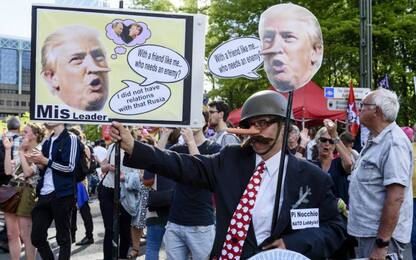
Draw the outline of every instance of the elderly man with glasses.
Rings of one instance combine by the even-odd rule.
[[[348,227],[348,233],[357,238],[358,242],[357,258],[385,259],[388,254],[397,256],[391,259],[403,259],[403,245],[410,242],[412,219],[412,211],[413,205],[411,184],[413,164],[412,146],[406,135],[395,122],[399,109],[399,103],[396,93],[381,88],[367,94],[363,100],[360,113],[360,122],[370,130],[370,136],[354,166],[349,188],[350,204]]]

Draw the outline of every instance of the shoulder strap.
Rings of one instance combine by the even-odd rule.
[[[115,145],[113,145],[110,151],[108,158],[108,163],[110,163],[110,161],[111,155],[114,150]],[[108,173],[108,171],[107,171],[104,176],[101,180],[101,182],[104,180]]]

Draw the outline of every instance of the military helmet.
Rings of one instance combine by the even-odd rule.
[[[249,119],[254,117],[261,116],[271,115],[272,116],[278,116],[282,118],[286,118],[287,105],[287,101],[285,97],[281,94],[275,91],[269,90],[264,90],[256,93],[251,96],[244,102],[241,113],[241,118],[239,124],[240,127],[245,128],[249,128],[248,121]],[[293,118],[293,116],[290,117]]]

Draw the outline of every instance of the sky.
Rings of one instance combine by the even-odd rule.
[[[18,38],[23,38],[29,40],[30,36],[31,28],[31,7],[32,3],[54,3],[54,0],[16,0],[12,1],[0,1],[0,35],[5,36],[10,36]]]
[[[54,4],[56,0],[14,0],[10,1],[6,0],[0,0],[0,36],[10,36],[14,38],[21,38],[29,40],[31,32],[31,4]],[[118,0],[110,0],[110,7],[114,8],[118,8]],[[178,0],[170,0],[173,4],[177,5],[182,1]]]

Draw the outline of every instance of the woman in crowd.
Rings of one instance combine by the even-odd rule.
[[[338,198],[338,208],[341,214],[346,218],[343,219],[347,220],[348,214],[347,206],[349,201],[348,191],[349,183],[348,176],[351,174],[352,162],[349,150],[347,149],[338,136],[336,123],[328,119],[324,119],[324,126],[317,132],[316,139],[316,145],[318,153],[316,161],[311,161],[314,163],[331,176],[334,182],[333,191],[334,195]],[[332,257],[334,259],[353,259],[355,242],[353,238],[349,237],[343,245]],[[334,155],[335,148],[339,155],[335,156]]]
[[[299,129],[296,125],[291,125],[290,130],[289,128],[288,144],[289,152],[299,158],[304,158],[306,155],[306,147],[308,143],[310,140],[308,134],[308,129],[304,128],[301,132]]]
[[[104,236],[103,250],[104,254],[104,260],[108,260],[112,259],[112,248],[113,230],[114,184],[115,162],[115,146],[113,142],[108,148],[107,158],[101,163],[101,169],[103,177],[98,187],[98,196],[100,204],[100,208],[104,224],[105,231]],[[122,202],[119,208],[120,212],[119,219],[119,234],[120,238],[119,249],[119,258],[127,258],[128,252],[131,242],[131,234],[130,225],[132,217],[125,208],[126,204]],[[122,183],[125,179],[125,176],[132,174],[139,175],[138,170],[120,165],[120,180]],[[120,160],[123,161],[124,155],[124,150],[120,150]]]
[[[146,222],[146,215],[149,193],[149,188],[143,185],[142,181],[143,171],[139,169],[140,175],[132,171],[128,171],[121,178],[121,192],[120,199],[121,203],[128,213],[132,216],[131,227],[131,234],[132,244],[131,249],[127,257],[129,259],[134,259],[139,256],[140,242]],[[137,131],[137,129],[132,129],[131,133],[135,139],[153,145],[155,142],[151,136],[144,131]]]
[[[331,175],[334,182],[334,195],[339,198],[341,198],[344,202],[348,204],[348,187],[349,185],[348,176],[351,172],[352,163],[349,151],[344,145],[338,136],[337,131],[337,127],[335,123],[328,119],[324,119],[324,126],[317,133],[317,138],[316,136],[318,153],[317,161],[312,161],[325,172]],[[338,153],[338,157],[334,156],[335,148]]]
[[[42,126],[32,123],[28,123],[24,128],[24,132],[21,146],[18,153],[19,158],[12,159],[12,152],[11,150],[12,144],[4,134],[3,137],[3,143],[5,150],[5,162],[4,160],[5,173],[13,177],[9,184],[23,189],[19,204],[15,213],[5,213],[5,218],[6,222],[10,256],[12,260],[16,260],[20,259],[21,239],[25,246],[25,254],[27,260],[34,260],[36,257],[36,249],[31,242],[31,231],[32,227],[31,212],[35,203],[35,189],[38,173],[38,169],[36,165],[26,159],[25,154],[35,149],[41,149],[40,144],[43,139],[45,134],[45,130]],[[20,163],[14,164],[18,161]]]

